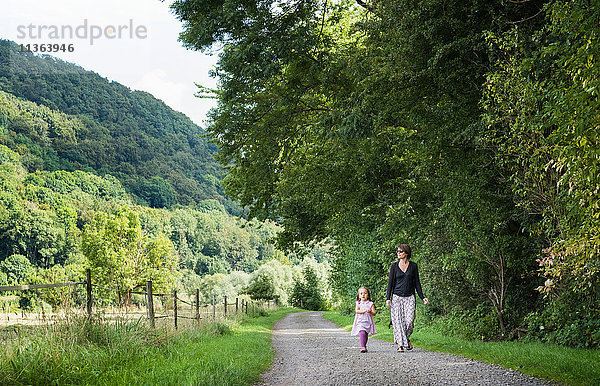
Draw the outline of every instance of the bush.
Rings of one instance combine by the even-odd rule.
[[[270,300],[276,297],[275,291],[275,287],[272,280],[265,274],[258,274],[251,282],[249,286],[244,289],[244,293],[248,294],[254,300]]]
[[[321,288],[321,284],[315,273],[308,265],[303,271],[303,280],[299,279],[294,281],[291,298],[292,305],[296,307],[301,307],[308,310],[321,310],[325,308],[325,302],[320,289]]]
[[[16,254],[10,256],[0,263],[0,271],[4,273],[7,278],[7,282],[11,285],[15,285],[24,284],[23,282],[27,279],[34,273],[33,268],[29,260],[25,256]]]
[[[581,348],[600,348],[600,316],[598,311],[581,309],[576,311],[572,310],[567,310],[568,306],[557,303],[551,306],[547,307],[542,311],[536,311],[529,314],[525,319],[527,330],[526,340],[531,341],[538,341]]]
[[[460,337],[473,340],[493,340],[502,337],[495,314],[490,309],[488,305],[482,303],[473,310],[464,310],[458,307],[454,308],[444,316],[434,317],[431,322],[431,325],[434,330],[444,335]]]

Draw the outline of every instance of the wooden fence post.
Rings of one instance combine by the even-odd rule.
[[[196,314],[195,316],[198,323],[199,323],[200,319],[200,315],[199,308],[200,310],[199,299],[199,289],[196,289],[195,302],[196,300]]]
[[[236,311],[235,311],[237,315],[238,311],[238,304],[239,298],[236,297],[236,304],[235,302],[236,306]]]
[[[224,299],[224,315],[226,318],[227,314],[227,296],[225,296]]]
[[[147,295],[147,303],[148,321],[151,328],[155,328],[155,320],[153,304],[152,283],[152,281],[147,281],[146,289]]]
[[[91,320],[92,312],[92,295],[91,274],[91,269],[87,269],[86,272],[86,287],[87,301],[86,305],[88,318],[90,318]]]
[[[174,323],[175,329],[178,329],[178,318],[177,299],[177,291],[175,290],[173,290],[174,306]]]
[[[212,299],[212,316],[213,320],[215,320],[215,316],[216,310],[215,311],[216,304],[215,297],[213,294]]]

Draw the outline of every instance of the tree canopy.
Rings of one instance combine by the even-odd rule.
[[[261,1],[202,3],[184,0],[172,3],[173,12],[184,24],[180,39],[188,48],[218,51],[219,101],[207,130],[219,147],[218,159],[227,170],[225,190],[249,209],[250,216],[277,219],[284,227],[278,238],[281,247],[332,237],[338,247],[332,276],[337,295],[347,300],[360,285],[382,289],[395,243],[413,244],[435,314],[457,313],[469,318],[494,320],[479,336],[505,336],[546,312],[549,316],[577,290],[587,295],[589,309],[571,303],[571,311],[580,310],[590,317],[598,313],[598,267],[597,188],[597,90],[596,49],[597,7],[584,1],[467,2],[403,1],[370,2],[297,0],[281,2]],[[586,328],[599,329],[582,322],[583,330],[572,333],[579,345],[597,345],[599,341],[583,332]],[[569,317],[561,317],[554,326],[569,325]],[[543,299],[538,288],[556,297]],[[372,296],[382,300],[382,290]],[[545,338],[560,340],[550,333]]]

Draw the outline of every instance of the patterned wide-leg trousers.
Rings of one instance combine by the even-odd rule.
[[[403,296],[393,295],[391,305],[391,317],[393,328],[394,341],[398,346],[408,347],[409,339],[413,331],[413,326],[415,315],[415,296],[401,297]]]

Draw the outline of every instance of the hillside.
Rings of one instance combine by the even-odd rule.
[[[195,205],[207,199],[216,199],[225,205],[230,212],[237,212],[236,206],[224,198],[219,182],[221,171],[213,158],[217,148],[204,137],[205,132],[182,113],[176,112],[146,92],[134,91],[119,83],[110,81],[95,73],[47,55],[42,56],[19,52],[17,44],[1,39],[0,48],[0,123],[4,128],[0,136],[0,143],[25,156],[21,159],[30,173],[39,170],[83,170],[100,175],[110,174],[118,178],[126,189],[136,197],[139,203],[153,207],[170,207],[176,204]]]

